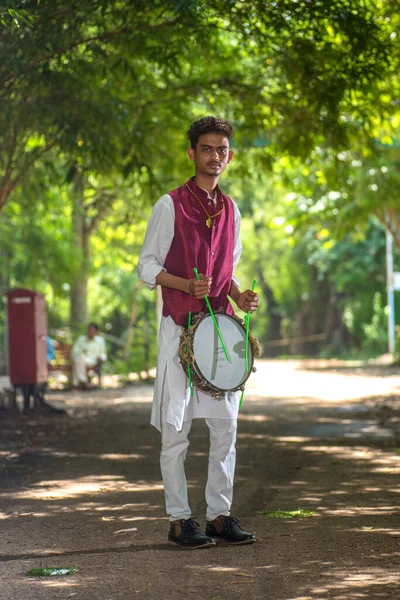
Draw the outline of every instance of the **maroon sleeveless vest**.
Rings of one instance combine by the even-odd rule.
[[[232,315],[234,311],[227,297],[231,286],[233,270],[233,258],[235,233],[234,208],[232,201],[217,188],[217,212],[224,199],[225,207],[220,215],[213,219],[213,226],[209,229],[206,224],[207,216],[198,201],[184,185],[169,193],[174,203],[175,213],[175,222],[174,237],[164,264],[165,269],[171,274],[184,278],[191,279],[195,276],[192,268],[197,267],[198,272],[213,278],[209,300],[213,310],[217,310],[222,307],[225,312]],[[163,287],[162,291],[164,316],[171,316],[175,323],[187,327],[188,315],[189,310],[193,315],[201,311],[208,312],[205,302],[180,291]],[[211,215],[214,211],[214,202],[210,207],[207,192],[199,188],[191,178],[187,183],[200,199],[203,205]]]

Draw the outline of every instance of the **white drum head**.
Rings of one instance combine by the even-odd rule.
[[[216,319],[231,361],[227,360],[213,321],[211,315],[205,316],[195,329],[193,340],[193,349],[195,361],[199,374],[215,387],[223,391],[231,391],[244,383],[250,374],[246,372],[245,357],[245,330],[237,321],[228,315],[222,314],[215,314]],[[253,363],[253,356],[250,342],[248,348],[248,361],[250,371]]]

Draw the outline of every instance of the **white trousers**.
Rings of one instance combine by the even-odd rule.
[[[73,382],[72,381],[73,386],[77,386],[81,383],[88,382],[87,367],[92,365],[87,362],[84,355],[82,355],[72,358],[71,363],[72,368]]]
[[[220,515],[229,515],[233,496],[233,487],[236,458],[236,451],[235,447],[237,427],[237,420],[210,418],[205,419],[209,429],[210,441],[208,468],[208,475],[205,493],[207,506],[206,519],[211,521]],[[163,413],[162,426],[162,447],[160,461],[162,475],[165,494],[166,509],[171,521],[181,519],[187,519],[191,517],[184,464],[189,444],[188,435],[190,431],[192,422],[188,421],[184,422],[182,430],[178,431],[174,426],[167,423]]]

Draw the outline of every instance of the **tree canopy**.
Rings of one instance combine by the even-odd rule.
[[[2,105],[0,121],[1,148],[0,163],[4,173],[0,184],[0,210],[16,186],[36,162],[53,148],[66,154],[71,161],[80,160],[103,173],[115,167],[125,173],[149,164],[148,153],[164,144],[188,112],[194,114],[196,105],[202,110],[214,110],[237,121],[241,143],[262,139],[270,162],[276,152],[287,152],[305,157],[318,143],[346,148],[353,140],[368,140],[394,114],[398,88],[398,58],[396,40],[396,3],[386,0],[354,3],[347,0],[294,2],[288,0],[243,2],[236,0],[158,0],[150,4],[144,0],[111,2],[99,0],[41,2],[37,0],[18,2],[9,0],[0,4],[2,31],[0,46],[0,98]]]

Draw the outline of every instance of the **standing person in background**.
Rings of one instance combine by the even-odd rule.
[[[220,543],[235,545],[256,542],[255,535],[242,530],[237,519],[230,514],[232,500],[236,453],[235,449],[239,398],[239,392],[231,392],[218,402],[208,393],[195,389],[195,395],[191,396],[188,381],[179,362],[178,354],[181,326],[186,326],[189,313],[207,312],[203,295],[208,295],[213,311],[223,307],[227,314],[234,314],[228,296],[245,312],[254,312],[258,305],[258,296],[250,290],[240,292],[239,283],[233,274],[242,250],[240,238],[240,214],[236,204],[218,188],[219,177],[233,157],[229,142],[233,134],[232,126],[227,121],[213,117],[205,117],[193,123],[188,132],[190,143],[188,155],[195,168],[195,175],[182,186],[161,197],[155,205],[148,226],[139,262],[139,276],[152,290],[157,285],[162,286],[163,312],[160,329],[159,351],[151,423],[161,431],[162,447],[160,460],[167,510],[170,520],[169,541],[187,548],[205,548]],[[201,531],[197,522],[192,518],[188,500],[184,463],[189,442],[188,436],[193,418],[205,418],[210,434],[210,446],[206,498],[207,506],[205,534]],[[197,267],[200,273],[200,280],[193,278],[193,267]]]
[[[46,337],[47,351],[47,361],[48,363],[55,358],[55,352],[53,343],[50,337],[48,336]]]
[[[97,335],[98,329],[97,323],[90,323],[87,331],[87,335],[83,335],[78,338],[73,346],[71,356],[73,380],[73,387],[78,387],[81,389],[92,389],[88,379],[88,371],[93,370],[99,372],[103,363],[107,358],[105,342],[103,336]]]

